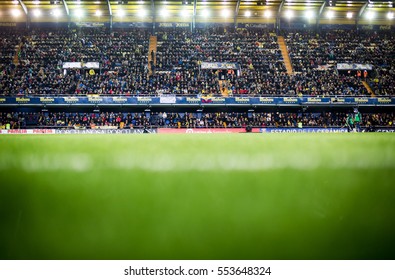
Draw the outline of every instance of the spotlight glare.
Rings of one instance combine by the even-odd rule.
[[[245,14],[246,17],[250,17],[251,16],[251,12],[250,11],[246,11]]]
[[[41,10],[37,9],[33,10],[33,13],[35,17],[40,17],[42,13]]]
[[[95,15],[98,17],[102,16],[102,11],[100,10],[96,10]]]
[[[56,17],[60,17],[61,13],[61,11],[57,9],[54,9],[52,12],[52,14]]]
[[[83,11],[80,9],[79,9],[75,11],[75,16],[79,18],[81,18],[83,15]]]
[[[230,11],[226,9],[223,9],[221,12],[222,17],[226,18],[229,17],[230,13]]]
[[[181,17],[185,18],[189,16],[189,10],[187,9],[182,9],[180,12]]]
[[[314,18],[314,12],[312,10],[308,10],[307,12],[306,10],[305,16],[307,19],[311,19]]]
[[[120,17],[124,17],[125,15],[125,11],[121,9],[119,9],[117,13],[118,16]]]
[[[147,15],[147,11],[145,9],[141,8],[140,8],[138,12],[140,18],[141,17],[145,17]]]
[[[292,10],[288,10],[285,12],[285,16],[289,19],[291,19],[292,18],[294,14]]]
[[[167,17],[169,15],[169,11],[165,8],[164,8],[160,11],[160,15],[163,17]]]
[[[388,12],[387,14],[387,18],[391,20],[394,18],[394,13],[392,12]]]
[[[202,14],[204,18],[208,18],[210,14],[210,13],[208,9],[204,9],[203,11],[202,9]]]
[[[327,13],[327,17],[328,19],[332,19],[334,16],[334,12],[332,11],[328,11]]]
[[[347,18],[350,19],[353,17],[353,13],[352,12],[348,12],[347,14]]]
[[[264,16],[267,18],[270,18],[271,16],[271,11],[267,10],[264,12]]]
[[[366,16],[368,20],[372,20],[375,16],[375,14],[373,12],[369,11],[368,11],[366,15]]]
[[[16,9],[12,9],[11,12],[11,14],[15,17],[21,16],[19,15],[21,14],[20,10]]]

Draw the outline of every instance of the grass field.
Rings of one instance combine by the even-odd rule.
[[[0,259],[395,259],[395,136],[391,134],[296,134],[158,135],[0,135]]]

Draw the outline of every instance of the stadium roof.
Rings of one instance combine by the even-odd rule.
[[[304,21],[311,24],[319,23],[340,24],[354,24],[358,21],[367,24],[379,24],[390,25],[394,24],[394,1],[334,0],[139,0],[135,1],[123,0],[0,0],[0,22],[112,22],[189,22],[246,23],[274,23],[280,19],[287,21]]]

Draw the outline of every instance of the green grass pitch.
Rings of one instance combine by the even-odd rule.
[[[0,135],[0,259],[395,259],[395,137],[391,134],[296,134],[154,135]]]

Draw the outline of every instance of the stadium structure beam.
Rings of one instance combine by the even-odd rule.
[[[236,8],[235,8],[234,23],[236,29],[237,27],[237,19],[239,12],[240,8],[241,0],[237,0]]]
[[[282,9],[285,3],[285,0],[282,0],[280,4],[277,12],[276,21],[275,26],[276,24],[276,30],[277,32],[280,28],[280,24],[281,16]]]
[[[318,28],[321,17],[325,7],[326,7],[326,0],[325,0],[320,7],[317,17],[316,22],[316,27]]]
[[[194,7],[193,11],[192,26],[192,31],[196,30],[195,29],[196,22],[197,6],[197,0],[194,0]]]
[[[366,1],[366,2],[361,8],[358,13],[358,16],[356,18],[356,25],[358,28],[359,21],[362,15],[365,11],[368,6],[369,2],[369,0]]]
[[[71,19],[70,15],[70,11],[67,3],[66,0],[62,0],[62,3],[66,12],[66,14],[68,18],[68,27],[70,27]]]
[[[62,4],[63,4],[65,10],[68,17],[70,16],[70,13],[68,5],[66,1],[67,0],[62,0]]]
[[[107,4],[110,17],[110,29],[112,29],[113,23],[113,14],[111,4],[109,0],[107,0]]]
[[[25,14],[26,18],[26,24],[27,28],[30,28],[30,17],[29,12],[26,6],[23,1],[24,0],[18,0],[18,2],[22,8]]]
[[[19,0],[19,2],[26,16],[28,16],[28,10],[26,6],[23,1],[24,0]]]

